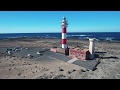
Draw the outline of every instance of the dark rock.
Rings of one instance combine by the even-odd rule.
[[[12,49],[7,49],[7,51],[12,51]]]
[[[73,72],[77,70],[73,69]]]
[[[17,67],[13,68],[16,69],[16,68]]]
[[[112,60],[112,62],[117,62],[114,60]]]
[[[50,72],[52,74],[55,72]]]
[[[42,71],[48,71],[50,69],[43,68]]]
[[[12,68],[8,69],[11,70],[11,69]]]
[[[88,69],[86,69],[86,71],[91,71]]]
[[[63,74],[61,74],[56,76],[52,79],[65,79],[66,75],[65,77]]]
[[[47,79],[51,78],[51,75],[49,75],[43,74],[43,75],[38,77],[37,79]]]
[[[49,69],[45,69],[45,71],[49,71]]]
[[[34,67],[37,68],[37,66]]]
[[[17,75],[20,76],[22,74],[20,73]]]
[[[81,72],[86,72],[86,70],[85,69],[81,69]]]
[[[70,74],[73,72],[69,71],[66,73]]]
[[[62,67],[57,67],[60,68]]]
[[[71,79],[73,78],[69,76],[68,78],[67,76],[67,79]]]
[[[64,71],[64,70],[60,68],[59,71]]]
[[[23,65],[25,65],[24,63]]]
[[[13,63],[13,61],[10,62]]]
[[[49,79],[49,76],[45,76],[40,79]]]
[[[23,58],[25,57],[20,57]]]

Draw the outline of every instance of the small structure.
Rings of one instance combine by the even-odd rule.
[[[58,53],[65,54],[65,49],[63,48],[57,48],[56,51]]]
[[[29,48],[24,48],[27,50],[29,50]]]
[[[69,48],[67,47],[66,49],[62,48],[61,48],[54,47],[50,48],[50,51],[63,54],[68,55],[69,55]]]
[[[42,55],[42,53],[38,52],[35,53],[38,55]]]
[[[28,54],[27,57],[31,57],[29,58],[34,57],[30,54]]]
[[[11,51],[7,51],[8,55],[11,55],[13,53]]]
[[[55,52],[57,52],[57,47],[54,47],[50,48],[50,51]]]
[[[59,48],[50,48],[50,51],[57,53],[60,53],[70,57],[71,58],[76,58],[82,60],[88,60],[89,58],[89,56],[90,52],[89,54],[89,49],[84,49],[73,47],[71,48],[65,48],[67,49]]]
[[[70,48],[72,49],[69,49],[69,57],[72,58],[76,58],[82,60],[88,60],[89,58],[89,50],[87,49],[74,48]]]
[[[95,48],[95,41],[94,43],[95,39],[96,38],[90,38],[89,41],[90,41],[89,48],[89,53],[90,51],[89,57],[90,59],[94,59],[95,57],[94,46]]]

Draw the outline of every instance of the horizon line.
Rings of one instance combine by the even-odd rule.
[[[108,33],[110,32],[66,32],[69,33]],[[23,33],[61,33],[63,32],[24,32]],[[19,33],[18,34],[22,32],[18,32],[13,33],[8,32],[10,33],[0,33],[1,34],[16,34]],[[116,34],[118,32],[119,34],[120,31],[116,31]],[[111,33],[115,33],[113,32],[112,32]]]

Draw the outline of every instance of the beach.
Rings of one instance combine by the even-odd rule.
[[[13,57],[7,56],[3,54],[0,54],[0,79],[120,79],[120,43],[118,42],[111,42],[95,41],[95,52],[101,53],[103,53],[99,55],[100,63],[97,65],[96,70],[92,71],[80,66],[63,61],[55,59],[49,61],[45,60],[32,60],[28,58],[17,57]],[[30,48],[31,47],[50,48],[54,46],[61,47],[61,39],[55,39],[57,38],[52,39],[48,38],[13,38],[9,39],[1,39],[0,42],[0,47],[14,47],[18,46],[22,47],[26,47]],[[67,39],[68,48],[70,46],[77,46],[75,45],[81,46],[85,46],[87,49],[89,45],[89,40]]]

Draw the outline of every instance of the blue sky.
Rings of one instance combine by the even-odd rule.
[[[68,25],[67,32],[120,32],[120,11],[0,11],[0,33],[32,33],[49,32],[61,32],[61,26],[60,26],[63,15],[64,16],[66,17],[68,21]]]

